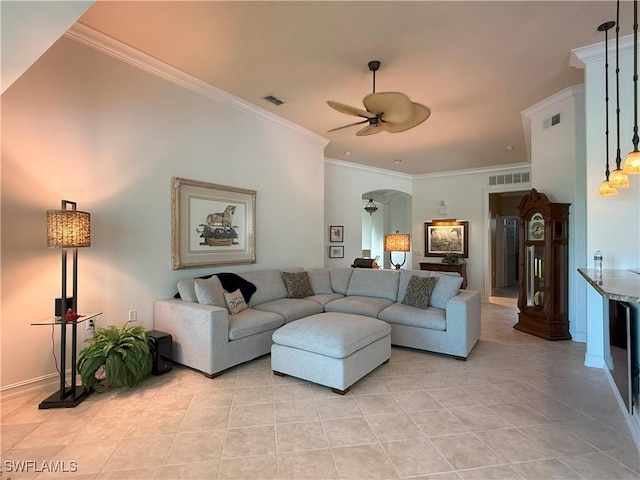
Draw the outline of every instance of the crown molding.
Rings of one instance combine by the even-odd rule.
[[[275,114],[243,100],[235,96],[165,63],[81,23],[77,22],[65,33],[66,37],[135,67],[222,104],[258,119],[275,125],[300,135],[323,148],[329,143],[329,139],[325,138]]]
[[[521,112],[522,116],[530,119],[539,114],[549,109],[558,107],[561,103],[569,100],[573,100],[577,97],[584,96],[585,90],[584,84],[570,86],[551,96],[529,107]]]
[[[581,69],[585,68],[586,64],[595,62],[604,61],[605,57],[604,46],[604,41],[599,43],[577,48],[571,50],[570,55],[569,66]],[[618,44],[619,54],[633,54],[633,35],[628,35],[619,38]],[[609,45],[608,50],[609,54],[615,54],[616,49],[615,39],[608,41]]]
[[[375,167],[362,164],[333,159],[325,157],[325,164],[329,164],[338,166],[367,172],[372,173],[382,174],[386,176],[390,176],[399,178],[407,180],[412,180],[414,177],[414,175],[378,167]]]

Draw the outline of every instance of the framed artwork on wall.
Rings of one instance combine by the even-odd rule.
[[[344,258],[344,246],[330,246],[329,249],[329,258]]]
[[[424,224],[425,228],[425,255],[433,257],[442,257],[447,253],[456,253],[468,259],[468,221],[446,220],[433,220]]]
[[[256,209],[256,191],[173,177],[172,182],[172,268],[177,269],[218,265],[247,264],[256,263],[255,213]]]
[[[336,243],[337,242],[344,242],[344,226],[330,226],[329,231],[329,238],[330,242]]]

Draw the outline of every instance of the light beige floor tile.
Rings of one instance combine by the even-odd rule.
[[[60,422],[48,421],[50,422],[43,422],[30,433],[17,443],[14,447],[21,449],[47,446],[52,445],[65,445],[71,442],[73,439],[84,426],[84,422],[80,421]]]
[[[603,453],[595,453],[591,454],[577,455],[563,457],[558,459],[564,464],[572,469],[588,480],[616,479],[617,480],[637,480],[639,475]]]
[[[418,438],[418,439],[394,441],[382,443],[383,447],[397,471],[401,477],[409,477],[437,473],[448,472],[452,468],[448,461],[443,457],[429,440],[425,438]]]
[[[565,403],[550,397],[534,400],[525,400],[524,404],[528,407],[538,412],[552,422],[561,421],[576,421],[587,420],[589,419],[585,414],[566,404]]]
[[[199,390],[194,393],[190,408],[203,408],[224,407],[228,407],[232,405],[233,394],[233,390],[218,390],[208,389],[206,390]]]
[[[237,370],[238,375],[242,374],[257,373],[271,373],[271,360],[270,355],[265,355],[252,361],[248,362],[238,365]]]
[[[513,425],[497,415],[485,405],[477,405],[479,406],[462,407],[460,408],[450,409],[450,411],[458,420],[472,431],[478,431],[502,428],[512,427]]]
[[[263,455],[251,457],[223,459],[220,464],[218,480],[269,480],[278,478],[278,473],[277,459],[275,455]]]
[[[336,397],[335,395],[330,398],[317,398],[316,403],[321,420],[322,419],[342,418],[362,416],[362,413],[353,396]]]
[[[365,445],[345,447],[340,447],[331,449],[338,474],[340,479],[367,479],[371,480],[382,479],[394,479],[399,477],[382,447],[378,444],[372,445]]]
[[[633,442],[628,442],[630,443],[612,450],[607,450],[605,453],[634,471],[640,475],[640,454],[637,448]]]
[[[273,401],[272,386],[254,387],[236,388],[233,394],[232,405],[244,405],[264,403],[270,403]]]
[[[225,430],[208,430],[207,431],[180,433],[176,435],[165,460],[165,464],[173,464],[197,462],[216,460],[221,458],[225,436]]]
[[[322,423],[326,433],[329,446],[334,447],[374,443],[378,441],[372,429],[363,417],[354,418],[323,420]]]
[[[513,428],[508,429],[492,430],[476,432],[477,436],[488,445],[503,459],[508,463],[529,461],[555,457],[556,454],[553,448],[548,446],[547,443],[525,435],[520,430]]]
[[[118,446],[119,442],[115,440],[106,440],[108,441],[87,442],[80,444],[70,444],[60,451],[56,458],[64,461],[64,467],[70,472],[64,476],[57,472],[44,472],[37,477],[40,478],[46,478],[73,477],[90,474],[95,474],[99,473],[106,462],[114,452]],[[71,468],[70,461],[74,461],[74,468]]]
[[[484,384],[486,385],[463,386],[462,390],[466,393],[478,399],[481,403],[486,405],[491,404],[515,402],[518,400],[515,397],[501,389],[497,386],[492,384]]]
[[[535,440],[537,444],[544,445],[556,454],[554,456],[583,454],[586,453],[592,453],[596,451],[593,447],[582,440],[578,437],[564,430],[560,426],[554,425],[539,425],[541,426],[523,427],[518,429],[528,437]]]
[[[154,435],[152,431],[149,436],[122,440],[107,462],[103,466],[102,471],[130,470],[135,468],[154,467],[162,464],[174,439],[174,434]]]
[[[372,374],[372,376],[391,376],[416,375],[421,375],[434,372],[428,361],[412,361],[410,362],[390,362],[383,365],[376,369]]]
[[[556,459],[543,460],[512,464],[511,466],[520,476],[526,480],[538,480],[542,479],[555,480],[579,480],[583,478],[580,475]]]
[[[520,402],[516,403],[511,403],[490,405],[488,406],[495,414],[516,426],[529,426],[550,423],[550,420],[534,410],[525,406]]]
[[[406,375],[408,376],[386,377],[381,377],[385,385],[389,392],[399,392],[412,391],[423,390],[423,387],[416,375]]]
[[[509,465],[500,465],[494,466],[458,471],[458,474],[465,480],[521,480],[521,478]],[[546,477],[540,477],[538,480],[546,479]]]
[[[0,437],[1,451],[3,452],[8,450],[28,435],[40,425],[40,423],[27,423],[23,424],[10,424],[0,425]]]
[[[275,431],[274,426],[263,426],[259,427],[254,427],[234,429],[228,429],[223,452],[223,458],[245,457],[257,455],[262,455],[273,454],[276,452],[275,439]]]
[[[276,423],[294,423],[318,420],[320,419],[314,399],[303,400],[292,402],[282,402],[274,404],[275,418]]]
[[[428,374],[414,376],[422,386],[424,388],[429,390],[433,389],[446,388],[454,387],[457,382],[454,378],[452,378],[445,372],[436,372]]]
[[[504,464],[503,460],[499,457],[484,443],[473,434],[463,434],[459,435],[452,435],[437,437],[433,437],[430,439],[439,451],[456,470],[466,469],[497,465]]]
[[[372,415],[390,413],[397,413],[402,411],[400,406],[391,394],[374,394],[370,395],[363,395],[355,396],[356,401],[360,409],[364,415]]]
[[[140,468],[128,470],[122,470],[100,473],[96,476],[96,480],[154,480],[158,474],[160,467],[155,468]]]
[[[385,380],[386,380],[386,377],[378,377],[368,376],[355,383],[352,387],[350,392],[354,395],[379,394],[377,393],[389,393]]]
[[[311,400],[313,397],[311,393],[311,389],[307,383],[298,383],[300,384],[280,385],[275,385],[272,387],[273,401],[274,403],[281,402],[288,402],[304,400]]]
[[[273,374],[270,372],[265,372],[261,373],[256,373],[238,374],[236,380],[236,388],[249,387],[267,386],[271,386]]]
[[[482,401],[474,396],[466,393],[463,389],[456,387],[449,388],[433,389],[428,390],[431,396],[442,405],[447,408],[457,408],[467,406],[478,405],[482,404]]]
[[[586,442],[601,450],[610,450],[622,447],[632,441],[626,434],[627,430],[620,429],[616,430],[611,429],[596,421],[571,422],[557,423],[561,428],[577,436]]]
[[[434,436],[446,435],[469,432],[469,429],[452,414],[448,411],[444,410],[431,410],[433,411],[410,412],[409,415],[413,421],[417,424],[427,437]]]
[[[231,409],[228,428],[235,428],[250,427],[274,424],[274,405],[271,403],[266,403],[264,404],[233,406]]]
[[[180,410],[172,412],[164,412],[160,415],[154,412],[149,412],[137,415],[133,419],[133,423],[130,429],[126,432],[125,438],[143,437],[148,436],[149,432],[154,432],[157,434],[168,434],[177,432],[185,416],[188,411]],[[112,418],[110,417],[99,417],[102,418]]]
[[[103,440],[121,440],[127,434],[134,424],[134,419],[125,417],[96,417],[87,421],[86,425],[82,427],[72,439],[70,443],[80,443]]]
[[[178,394],[172,393],[170,394],[159,394],[154,396],[146,406],[145,411],[152,412],[161,412],[168,411],[185,410],[189,407],[195,393],[185,394]]]
[[[179,426],[178,431],[182,432],[211,430],[227,428],[230,416],[231,408],[227,407],[219,407],[215,408],[207,408],[189,409],[185,414]]]
[[[276,442],[278,454],[279,453],[318,449],[326,448],[328,444],[323,426],[319,421],[311,422],[280,424],[276,425]]]
[[[379,441],[384,442],[386,441],[401,440],[426,437],[423,432],[407,414],[403,413],[394,413],[392,414],[387,414],[367,416],[366,419],[376,435]]]
[[[303,480],[307,479],[311,480],[322,479],[337,479],[338,475],[329,449],[311,451],[279,454],[278,457],[278,476],[280,479]]]
[[[194,480],[213,479],[217,478],[218,471],[220,460],[214,460],[212,461],[206,461],[173,465],[166,465],[160,468],[159,472],[155,478],[159,480]]]
[[[394,398],[403,409],[407,412],[441,409],[443,408],[427,391],[423,390],[417,391],[409,391],[393,392],[392,394]]]
[[[449,472],[433,474],[415,477],[411,477],[411,480],[459,480],[462,478],[454,471]]]

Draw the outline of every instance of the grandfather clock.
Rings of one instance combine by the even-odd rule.
[[[533,189],[521,201],[518,206],[519,216],[519,295],[518,299],[519,321],[513,328],[549,340],[570,340],[568,313],[568,220],[570,204],[550,202],[545,194]]]

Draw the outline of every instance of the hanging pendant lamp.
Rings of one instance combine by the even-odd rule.
[[[610,174],[609,185],[616,188],[629,188],[629,180],[627,176],[623,171],[621,167],[620,136],[620,115],[619,74],[620,70],[619,65],[619,38],[620,4],[620,0],[617,1],[616,22],[616,94],[616,106],[617,128],[617,139],[616,162],[616,169]]]
[[[622,172],[628,175],[635,174],[640,174],[640,152],[638,148],[639,139],[638,134],[638,109],[637,86],[638,77],[637,62],[637,50],[638,42],[637,35],[638,25],[637,4],[637,0],[634,0],[634,23],[633,27],[634,33],[634,51],[633,55],[634,59],[634,74],[633,78],[634,86],[634,131],[632,142],[634,147],[633,151],[629,153]]]
[[[373,201],[372,196],[370,193],[370,198],[367,204],[365,205],[364,210],[370,214],[371,215],[376,212],[378,208]]]
[[[606,142],[606,162],[605,179],[600,187],[599,194],[601,196],[608,196],[617,195],[618,193],[617,189],[611,186],[609,182],[609,115],[608,104],[609,100],[608,85],[608,30],[615,26],[615,22],[611,21],[601,24],[597,30],[605,32],[605,108],[606,128],[605,132]]]

